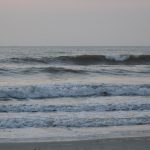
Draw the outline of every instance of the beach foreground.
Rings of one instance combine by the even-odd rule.
[[[1,143],[0,145],[0,149],[3,150],[101,150],[99,149],[106,150],[149,150],[150,148],[150,137],[140,137],[136,138],[131,137],[133,138],[128,138],[110,139],[91,140],[72,141],[54,142],[29,142],[11,143]]]
[[[19,129],[12,133],[11,130],[7,131],[8,130],[4,130],[1,135],[0,142],[0,150],[101,150],[99,149],[106,150],[149,150],[150,148],[150,126],[148,125],[141,125],[137,126],[133,126],[115,127],[93,128],[79,128],[81,129],[72,128],[68,129],[64,128],[55,128],[43,129],[38,133],[31,136],[30,134],[31,132],[36,133],[35,131],[40,129],[27,129],[25,130],[29,132],[28,133]],[[48,135],[49,136],[45,137],[42,135],[46,133],[47,131]],[[13,135],[15,133],[16,138],[14,138]],[[11,138],[6,138],[6,136],[8,137],[9,136]],[[23,135],[23,132],[26,133]]]

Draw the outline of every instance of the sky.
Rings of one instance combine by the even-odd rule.
[[[150,46],[150,0],[0,0],[0,46],[57,46]]]

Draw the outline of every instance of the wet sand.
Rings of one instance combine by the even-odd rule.
[[[125,138],[109,139],[91,140],[72,141],[68,141],[46,142],[28,142],[10,143],[1,143],[0,146],[0,150],[150,150],[150,137],[141,137],[135,138]]]

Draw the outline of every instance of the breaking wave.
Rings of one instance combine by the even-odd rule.
[[[62,63],[82,65],[86,65],[101,64],[117,65],[121,64],[122,65],[133,65],[146,64],[150,64],[150,55],[78,55],[74,56],[68,56],[50,57],[32,58],[31,57],[19,58],[10,58],[6,60],[0,60],[0,62],[4,62],[21,63],[41,63],[45,64],[54,63]]]
[[[45,98],[64,97],[77,97],[96,96],[137,96],[150,96],[150,85],[107,85],[103,84],[99,85],[93,84],[50,84],[44,85],[46,84],[42,85],[38,85],[20,86],[1,86],[0,89],[0,98],[3,99],[15,98],[18,99],[26,99],[33,98],[31,99]]]

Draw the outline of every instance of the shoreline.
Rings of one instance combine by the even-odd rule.
[[[32,130],[34,132],[38,129],[24,129],[26,133],[28,130],[28,134],[24,134],[24,137],[19,136],[21,130],[23,129],[17,129],[15,133],[19,137],[15,138],[11,137],[11,134],[13,134],[10,129],[8,130],[4,130],[5,134],[7,131],[9,136],[10,134],[10,138],[7,138],[1,135],[0,136],[0,150],[55,150],[150,150],[150,125],[139,125],[135,126],[112,127],[96,128],[82,128],[78,129],[74,128],[68,129],[60,128],[40,129],[43,131],[38,133],[42,135],[49,131],[49,136],[47,137],[42,136],[38,137],[37,137],[36,133],[32,138],[30,134]]]

